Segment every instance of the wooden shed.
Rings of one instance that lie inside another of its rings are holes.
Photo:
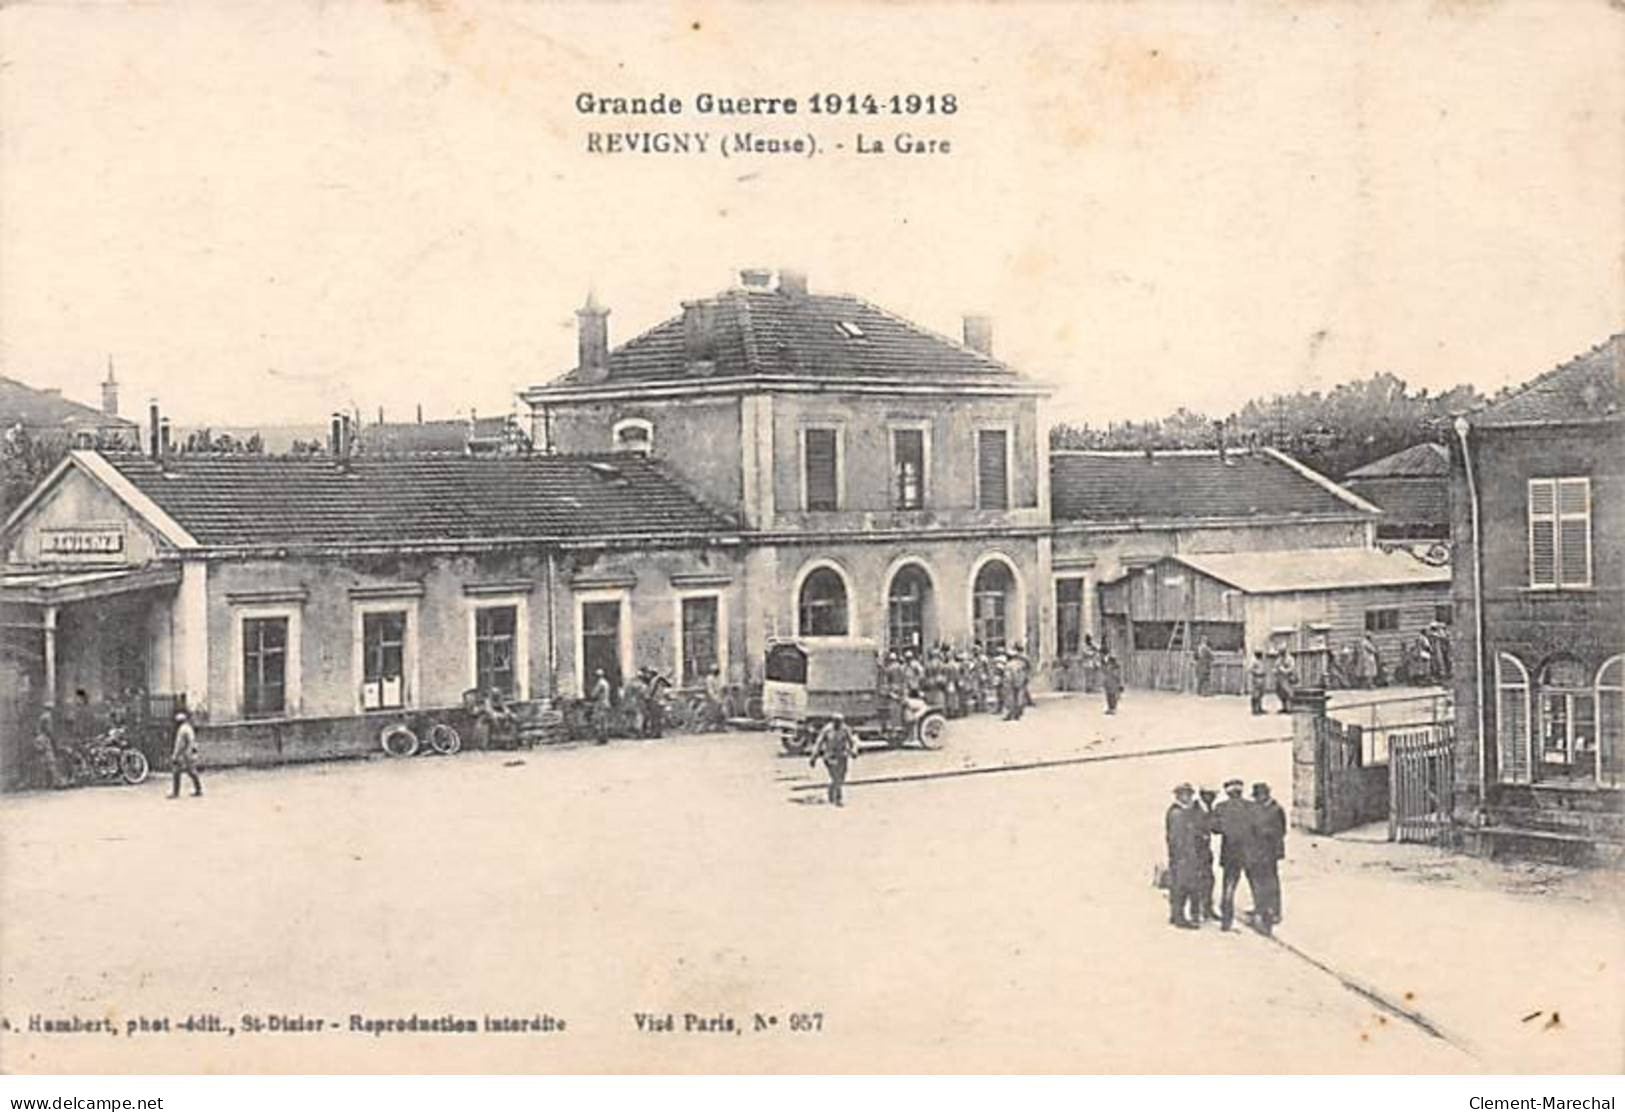
[[[1401,659],[1404,646],[1433,622],[1451,624],[1450,567],[1430,564],[1406,552],[1364,548],[1169,555],[1099,586],[1100,601],[1108,647],[1123,660],[1126,681],[1135,686],[1174,690],[1195,690],[1192,650],[1204,635],[1215,652],[1214,688],[1219,692],[1240,693],[1244,688],[1245,660],[1259,650],[1272,660],[1283,650],[1296,655],[1300,680],[1313,686],[1326,683],[1328,658],[1371,634],[1390,674]]]

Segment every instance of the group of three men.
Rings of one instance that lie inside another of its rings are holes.
[[[1216,802],[1216,793],[1206,788],[1199,795],[1189,782],[1177,785],[1165,821],[1168,862],[1167,877],[1171,926],[1195,930],[1202,921],[1217,918],[1223,930],[1233,929],[1236,889],[1245,874],[1254,903],[1254,922],[1266,934],[1281,920],[1282,904],[1278,865],[1284,854],[1287,823],[1284,809],[1272,798],[1268,784],[1254,783],[1251,800],[1243,797],[1243,781],[1231,778],[1224,783],[1225,798]],[[1222,873],[1221,901],[1215,915],[1212,837],[1220,837],[1219,862]]]

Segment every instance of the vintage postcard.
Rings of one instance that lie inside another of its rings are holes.
[[[1625,1068],[1625,412],[1625,11],[1613,3],[533,3],[474,0],[92,4],[41,0],[0,6],[0,1070],[33,1073],[562,1073],[1611,1074]]]

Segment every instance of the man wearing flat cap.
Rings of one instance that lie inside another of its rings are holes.
[[[1217,802],[1212,811],[1213,828],[1221,837],[1219,860],[1221,871],[1220,925],[1223,930],[1233,930],[1235,893],[1248,862],[1255,834],[1251,803],[1243,797],[1244,783],[1239,779],[1231,778],[1223,784],[1225,798]],[[1253,897],[1255,902],[1259,899],[1255,890]]]
[[[1206,837],[1206,817],[1194,803],[1195,791],[1190,783],[1181,783],[1173,789],[1174,798],[1165,815],[1165,830],[1167,849],[1170,910],[1170,925],[1185,929],[1195,929],[1200,912],[1197,884],[1199,869],[1198,836]]]

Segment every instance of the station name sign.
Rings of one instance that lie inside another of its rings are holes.
[[[41,555],[49,559],[72,561],[102,561],[123,559],[126,553],[126,533],[122,525],[111,525],[43,530],[41,536]]]

